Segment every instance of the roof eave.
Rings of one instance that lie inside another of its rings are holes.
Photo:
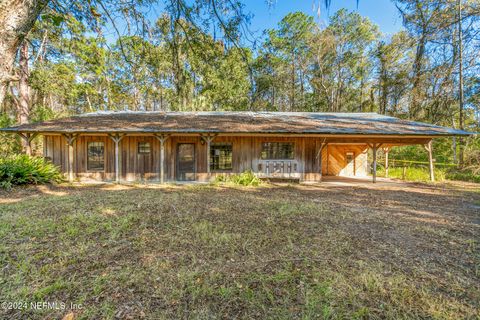
[[[373,136],[393,136],[434,137],[468,136],[478,136],[480,133],[473,132],[459,131],[451,133],[433,133],[429,132],[421,133],[410,133],[388,132],[354,132],[350,131],[336,132],[327,132],[307,130],[301,131],[228,131],[199,129],[191,130],[140,130],[136,129],[128,130],[121,129],[89,130],[78,130],[74,129],[54,130],[24,129],[17,127],[8,127],[6,128],[0,128],[0,132],[15,133],[26,133],[49,134],[70,134],[75,133],[80,134],[84,133],[91,134],[99,133],[98,134],[118,133],[129,134],[156,133],[164,133],[179,134],[186,133],[190,134],[195,133],[199,134],[204,133],[233,134],[239,135],[242,134],[288,134],[297,135],[301,134],[306,135],[325,135],[329,136],[340,135]]]

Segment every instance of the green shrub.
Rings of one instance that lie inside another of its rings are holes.
[[[244,172],[240,174],[226,175],[221,175],[216,177],[215,182],[218,183],[230,183],[238,185],[247,186],[258,186],[261,182],[261,181],[253,172],[249,170]]]
[[[406,170],[405,180],[407,181],[426,182],[430,181],[430,176],[429,169],[424,167],[407,167]],[[403,179],[403,168],[399,167],[394,168],[389,168],[389,178]],[[444,169],[435,168],[434,172],[436,181],[445,181],[445,173]],[[386,171],[382,167],[378,172],[378,176],[384,176]]]
[[[448,180],[457,180],[471,182],[480,183],[480,174],[475,174],[475,172],[471,170],[466,169],[462,170],[458,169],[454,168],[456,169],[451,169],[447,171],[445,175]]]
[[[10,133],[0,132],[0,158],[17,153],[21,151],[21,146],[19,142],[20,141],[19,137]],[[14,119],[9,117],[7,114],[3,113],[4,114],[0,114],[0,128],[9,127],[15,125]]]
[[[0,187],[5,188],[10,188],[14,185],[31,184],[41,184],[53,182],[59,182],[63,180],[63,176],[55,165],[47,161],[40,157],[31,157],[27,155],[15,155],[2,158],[0,160]]]

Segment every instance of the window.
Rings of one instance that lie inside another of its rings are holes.
[[[89,142],[87,145],[87,170],[90,171],[103,171],[104,169],[104,142]]]
[[[213,170],[232,170],[232,143],[215,143],[210,146],[210,168],[213,172]]]
[[[139,142],[138,145],[138,153],[141,154],[149,154],[150,152],[150,143],[148,142]]]
[[[261,159],[294,159],[294,143],[286,142],[266,142],[262,144]]]

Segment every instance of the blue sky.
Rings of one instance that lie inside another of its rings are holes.
[[[264,29],[274,28],[283,17],[290,12],[301,11],[305,13],[316,17],[317,22],[324,24],[328,24],[328,13],[332,14],[340,8],[344,8],[357,11],[363,16],[367,17],[376,24],[379,25],[381,31],[387,35],[392,34],[402,29],[402,20],[397,9],[391,0],[359,0],[357,9],[357,0],[332,0],[330,8],[328,12],[323,5],[324,0],[272,0],[273,5],[269,6],[265,0],[243,0],[245,7],[245,11],[253,14],[250,30],[257,32],[259,36]],[[317,9],[319,2],[321,5],[321,14],[320,19],[317,15],[316,10],[313,12],[313,3]]]
[[[333,15],[336,11],[342,8],[357,12],[361,15],[368,18],[373,22],[379,26],[381,32],[386,36],[390,35],[403,29],[402,22],[399,12],[391,0],[359,0],[358,5],[356,0],[331,0],[331,5],[328,11],[324,6],[324,0],[241,0],[245,6],[244,12],[252,15],[252,17],[249,29],[254,35],[257,41],[261,39],[263,31],[267,29],[275,28],[284,16],[291,12],[300,11],[313,16],[317,22],[322,25],[328,25],[329,15]],[[164,2],[159,2],[156,7],[148,13],[149,18],[154,21],[159,17],[163,10]],[[110,41],[115,42],[117,35],[110,25],[104,33]],[[121,31],[126,31],[126,24],[120,19],[117,23]],[[248,40],[244,42],[244,45],[250,46],[253,40],[251,36],[247,36]],[[320,18],[317,13],[317,9],[320,4],[321,8]],[[269,1],[272,3],[270,6]]]

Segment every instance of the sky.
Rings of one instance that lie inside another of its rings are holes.
[[[324,25],[328,24],[328,17],[341,8],[345,8],[349,10],[356,11],[361,15],[367,17],[373,22],[379,26],[381,31],[388,36],[402,29],[402,20],[397,9],[391,0],[359,0],[357,6],[357,0],[332,0],[328,13],[323,4],[324,0],[272,0],[273,4],[269,6],[266,0],[243,0],[245,7],[245,11],[253,14],[250,29],[260,35],[263,30],[275,27],[282,18],[290,12],[301,11],[315,17],[317,22]],[[317,9],[320,2],[321,8],[321,14],[318,18]],[[313,6],[315,3],[315,11]]]
[[[252,16],[248,30],[254,35],[248,35],[243,45],[249,46],[253,44],[252,40],[261,40],[263,37],[263,30],[276,28],[279,22],[289,13],[299,11],[315,17],[316,22],[324,26],[328,25],[329,16],[333,15],[336,11],[342,8],[357,12],[364,17],[368,17],[371,21],[379,26],[381,32],[387,37],[403,29],[401,17],[392,0],[358,0],[358,7],[357,0],[331,0],[331,7],[327,10],[324,5],[324,0],[240,0],[245,6],[243,12]],[[163,9],[163,3],[161,0],[155,8],[147,14],[153,23],[160,16]],[[115,30],[109,26],[105,31],[105,35],[110,42],[115,42],[117,37]],[[116,22],[122,31],[126,31],[126,24],[121,20]],[[321,12],[319,17],[317,11],[320,4]]]

